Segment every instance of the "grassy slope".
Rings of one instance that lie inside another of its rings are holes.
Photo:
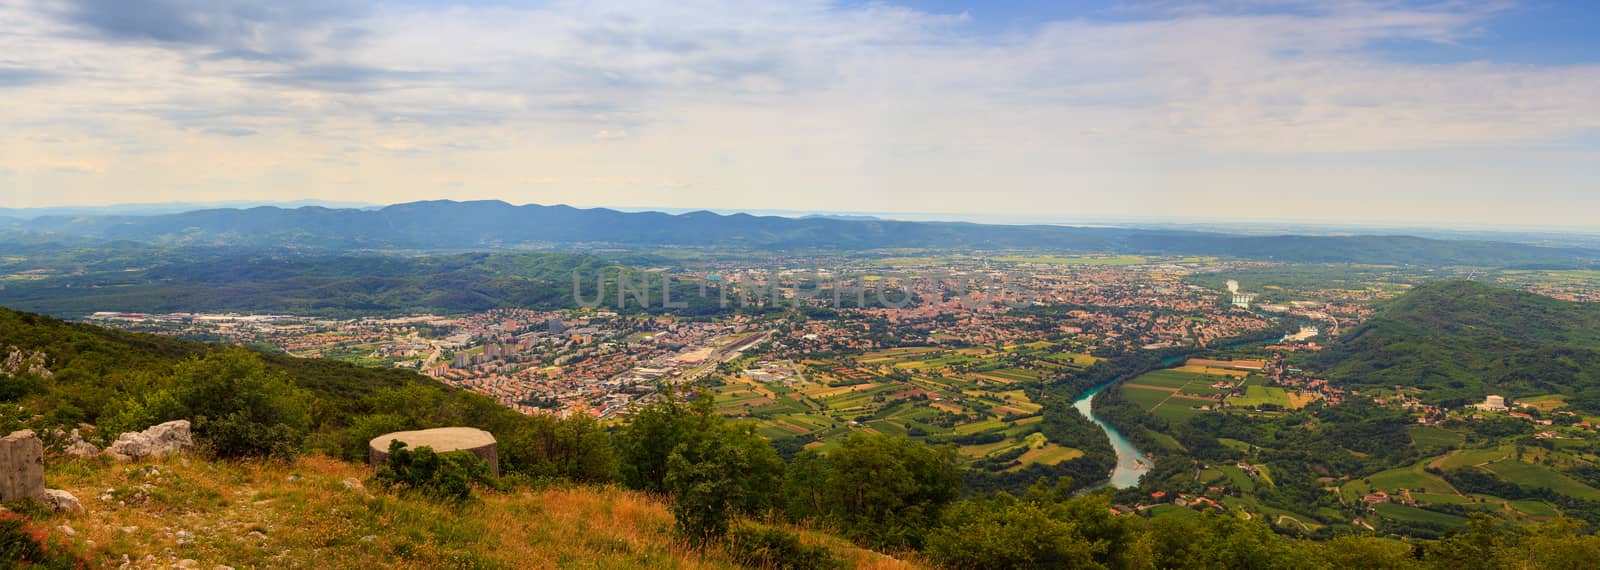
[[[75,462],[51,457],[46,478],[50,486],[67,489],[79,497],[88,512],[74,515],[49,515],[45,522],[55,537],[65,537],[69,525],[77,535],[69,539],[90,556],[94,566],[117,566],[125,556],[136,562],[154,555],[154,564],[163,566],[188,558],[201,563],[197,566],[343,568],[734,568],[729,555],[717,548],[699,553],[672,539],[672,517],[659,499],[615,488],[565,487],[480,494],[481,500],[459,509],[421,499],[394,496],[372,488],[346,489],[342,480],[365,480],[372,473],[364,466],[322,457],[305,457],[292,462],[218,463],[194,457],[172,458],[148,464],[120,464],[102,460]],[[818,532],[800,531],[804,543],[824,545],[857,568],[911,568],[915,565],[849,546],[845,541]],[[193,540],[179,545],[178,531],[193,533]],[[110,489],[111,501],[101,500]]]

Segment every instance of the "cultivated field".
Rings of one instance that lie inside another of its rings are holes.
[[[907,436],[931,443],[954,443],[968,462],[999,458],[988,463],[1001,471],[1016,470],[1033,463],[1051,465],[1080,457],[1083,452],[1047,441],[1037,430],[1042,407],[1032,396],[1041,379],[1059,376],[1092,364],[1098,359],[1086,355],[1063,352],[1053,343],[1038,342],[1021,345],[954,349],[935,347],[898,348],[824,360],[808,360],[801,364],[805,374],[788,382],[762,383],[742,374],[728,375],[711,388],[721,414],[753,420],[759,432],[775,441],[796,440],[805,447],[827,449],[855,430]]]

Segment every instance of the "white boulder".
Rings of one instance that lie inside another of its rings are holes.
[[[82,439],[79,429],[75,428],[71,431],[68,444],[64,452],[67,455],[82,458],[87,458],[96,455],[100,452],[99,448],[92,444]]]
[[[194,445],[190,429],[190,422],[186,420],[176,420],[153,426],[141,432],[122,433],[113,444],[106,449],[106,453],[120,460],[139,460],[156,458],[179,453],[192,449]]]
[[[42,502],[57,512],[61,512],[82,513],[84,509],[78,499],[73,495],[67,491],[55,489],[45,489]]]

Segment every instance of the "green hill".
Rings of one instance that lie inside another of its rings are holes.
[[[1311,358],[1311,365],[1336,381],[1352,385],[1388,386],[1399,385],[1427,388],[1432,401],[1460,405],[1494,392],[1512,397],[1554,393],[1577,394],[1600,387],[1600,305],[1568,302],[1530,293],[1488,286],[1470,281],[1451,281],[1423,285],[1381,306],[1373,318],[1346,333],[1334,347]]]
[[[502,459],[513,473],[562,476],[582,480],[595,478],[578,472],[572,456],[587,448],[565,441],[601,430],[593,421],[523,416],[489,398],[451,387],[410,371],[361,367],[331,360],[304,359],[150,335],[121,332],[0,308],[0,361],[9,353],[44,355],[51,377],[0,374],[0,400],[21,408],[22,413],[0,413],[0,431],[30,428],[43,433],[87,424],[101,428],[86,434],[90,441],[103,446],[118,433],[192,415],[164,403],[183,390],[184,370],[205,374],[210,366],[226,366],[242,360],[241,368],[250,368],[259,360],[262,376],[292,384],[295,403],[302,407],[307,420],[303,428],[303,450],[354,460],[364,459],[366,440],[389,431],[469,424],[493,432],[501,442],[540,442],[505,446]],[[209,356],[200,366],[195,359]]]

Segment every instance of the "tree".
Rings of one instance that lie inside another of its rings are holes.
[[[218,456],[225,458],[252,457],[290,457],[296,453],[310,425],[310,416],[304,403],[308,398],[281,373],[270,372],[257,354],[246,349],[234,348],[181,363],[174,368],[170,389],[182,414],[192,419],[196,436]]]
[[[828,472],[827,460],[822,454],[810,449],[799,452],[786,468],[783,485],[784,511],[790,520],[797,521],[822,518],[829,513]]]
[[[1375,570],[1401,570],[1420,567],[1420,563],[1412,556],[1412,548],[1399,541],[1366,536],[1341,536],[1319,545],[1320,557],[1336,568],[1365,568]]]
[[[770,507],[785,465],[771,446],[747,426],[722,424],[698,437],[680,443],[668,457],[665,484],[674,501],[670,507],[681,533],[697,544],[719,539],[727,533],[731,516],[735,513],[753,513]]]
[[[927,552],[935,559],[951,567],[979,570],[992,569],[1065,568],[1104,568],[1096,559],[1097,551],[1103,550],[1105,545],[1092,543],[1083,537],[1074,521],[1052,517],[1048,506],[1018,500],[1001,491],[994,499],[962,502],[948,510],[944,524],[928,536]]]
[[[682,443],[696,439],[724,419],[714,413],[712,398],[704,394],[694,402],[686,403],[671,390],[662,390],[661,399],[639,410],[618,433],[616,439],[622,477],[625,484],[630,488],[655,493],[667,493],[666,480],[669,456]]]
[[[827,456],[831,517],[853,538],[878,547],[920,547],[925,532],[938,522],[944,507],[960,495],[962,481],[955,465],[955,450],[949,446],[934,448],[905,438],[858,432],[853,434]]]
[[[556,478],[589,483],[603,483],[618,479],[617,458],[611,446],[608,434],[593,417],[582,415],[561,419],[536,414],[527,421],[517,423],[503,430],[501,437],[506,460],[514,471],[535,477]]]

